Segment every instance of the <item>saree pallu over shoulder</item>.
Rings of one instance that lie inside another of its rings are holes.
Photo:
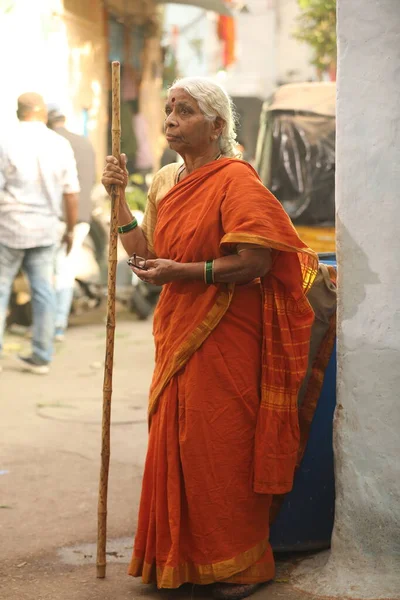
[[[314,253],[306,248],[285,245],[284,251],[280,241],[270,238],[261,238],[260,236],[227,234],[222,241],[222,245],[236,243],[250,243],[272,248],[274,252],[273,268],[262,280],[264,325],[261,392],[261,400],[255,437],[254,474],[254,490],[259,493],[272,494],[283,494],[291,490],[297,461],[300,438],[297,401],[299,390],[307,370],[311,330],[314,320],[314,314],[306,295],[316,275],[318,267],[318,260]]]
[[[273,267],[262,280],[264,333],[263,342],[261,400],[255,436],[254,478],[254,491],[271,495],[285,493],[291,489],[299,444],[297,397],[307,366],[310,336],[314,315],[306,295],[317,273],[318,261],[316,256],[301,240],[279,202],[261,183],[256,173],[246,162],[230,159],[222,159],[201,167],[171,189],[159,204],[155,234],[155,249],[158,256],[182,262],[198,262],[217,258],[231,252],[237,244],[248,243],[271,248],[273,253]],[[161,393],[173,375],[180,370],[218,324],[228,309],[234,292],[234,285],[206,285],[201,282],[175,282],[164,287],[155,315],[154,330],[156,345],[156,367],[150,395],[149,415],[154,414]]]
[[[247,183],[230,186],[230,197],[225,209],[224,225],[226,233],[222,239],[221,246],[227,250],[237,243],[250,243],[273,249],[273,266],[262,281],[264,330],[262,368],[261,401],[255,438],[254,488],[257,493],[280,494],[288,492],[292,487],[300,438],[297,407],[297,396],[307,369],[310,338],[314,315],[306,296],[318,272],[318,259],[316,254],[301,241],[289,218],[276,198],[265,187],[260,194],[261,183],[254,170]],[[241,218],[236,216],[243,201],[252,208]]]

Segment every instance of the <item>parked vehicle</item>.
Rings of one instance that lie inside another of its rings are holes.
[[[286,84],[277,89],[270,101],[265,102],[262,111],[257,146],[255,165],[263,183],[269,188],[280,201],[292,220],[302,239],[317,252],[335,252],[334,226],[335,218],[335,130],[336,126],[335,111],[336,85],[331,82]]]

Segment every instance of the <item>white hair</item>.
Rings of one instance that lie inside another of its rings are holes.
[[[239,157],[240,153],[237,148],[234,106],[230,97],[223,87],[214,81],[205,77],[187,77],[176,80],[169,90],[179,89],[183,89],[188,93],[196,100],[201,111],[208,120],[213,121],[219,116],[224,122],[224,126],[220,138],[220,150],[223,155],[229,157]]]

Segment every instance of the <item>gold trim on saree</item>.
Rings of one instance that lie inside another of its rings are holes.
[[[158,405],[158,400],[162,392],[172,377],[183,367],[216,327],[228,309],[232,300],[235,284],[227,284],[225,289],[219,292],[213,306],[204,319],[194,330],[174,353],[170,361],[164,370],[163,377],[157,386],[152,392],[150,396],[148,413],[150,419],[156,410]]]
[[[156,582],[158,587],[171,589],[176,588],[186,583],[191,583],[201,585],[208,585],[220,581],[226,581],[236,576],[240,578],[240,573],[254,566],[250,575],[255,576],[256,564],[266,551],[269,543],[267,537],[255,546],[233,558],[223,561],[215,563],[203,565],[196,564],[191,562],[183,563],[175,567],[161,565],[149,564],[143,559],[136,556],[133,557],[128,570],[128,574],[135,577],[142,577],[143,583],[152,583]],[[260,564],[260,569],[265,573],[265,566]]]
[[[303,401],[299,409],[300,442],[297,466],[299,466],[304,455],[312,422],[321,392],[326,372],[334,347],[336,336],[336,310],[330,318],[328,329],[322,341],[317,354],[312,365],[312,369]],[[332,267],[328,267],[330,278],[336,285],[337,279],[337,275],[336,270]]]
[[[271,248],[279,251],[294,252],[302,255],[305,260],[300,260],[303,277],[303,289],[305,293],[309,290],[316,276],[318,268],[318,256],[311,248],[301,248],[281,243],[271,239],[256,235],[241,233],[228,233],[222,238],[220,245],[227,244],[234,244],[245,243],[255,244],[262,247]],[[297,237],[297,233],[293,226],[293,229]]]
[[[306,449],[311,427],[320,396],[325,377],[325,373],[332,354],[336,337],[336,310],[330,318],[328,329],[322,341],[316,357],[313,362],[311,374],[304,397],[304,399],[298,411],[299,419],[300,440],[297,458],[296,470],[300,465]],[[278,515],[284,500],[285,494],[273,496],[269,515],[270,517],[269,521],[270,525],[274,522]],[[337,278],[336,270],[332,267],[328,267],[329,274],[332,281],[336,284]]]

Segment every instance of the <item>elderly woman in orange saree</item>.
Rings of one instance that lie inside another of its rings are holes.
[[[159,588],[176,588],[187,582],[203,585],[212,584],[213,598],[238,599],[251,595],[260,585],[274,578],[274,562],[269,540],[269,513],[273,494],[282,494],[291,490],[299,442],[297,394],[306,371],[313,312],[305,295],[317,272],[317,257],[299,238],[286,213],[272,194],[263,186],[252,167],[236,157],[235,133],[230,99],[220,85],[200,77],[178,80],[170,89],[166,107],[165,134],[171,148],[180,154],[184,163],[165,166],[153,179],[143,224],[139,228],[122,196],[119,215],[121,240],[129,255],[138,254],[132,269],[142,280],[164,286],[154,317],[156,361],[149,402],[149,440],[137,530],[129,574],[142,577],[145,583],[156,582]],[[120,163],[108,156],[102,180],[107,189],[114,184],[125,186],[127,181],[124,156]]]

